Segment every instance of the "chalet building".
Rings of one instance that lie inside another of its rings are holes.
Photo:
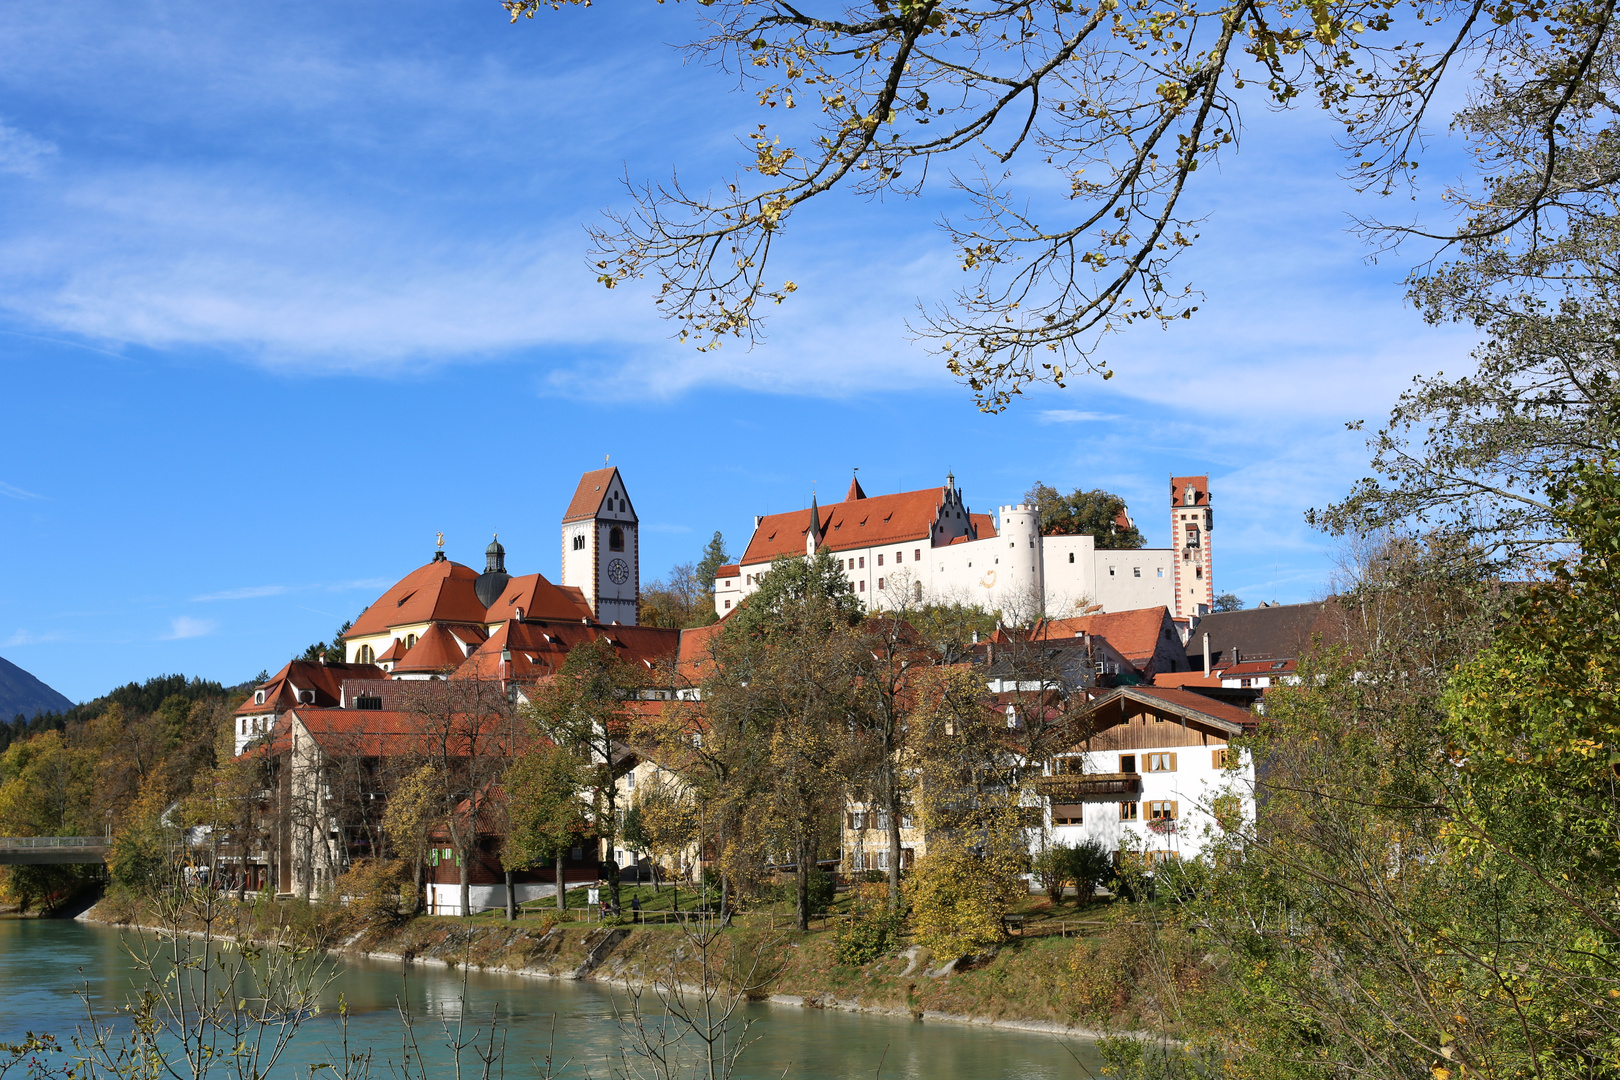
[[[1077,720],[1077,728],[1087,735],[1049,763],[1035,782],[1052,839],[1068,844],[1095,839],[1109,851],[1141,854],[1154,861],[1196,857],[1215,833],[1238,818],[1253,820],[1254,765],[1246,756],[1238,758],[1228,742],[1251,728],[1253,717],[1248,711],[1189,691],[1151,687],[1121,687],[1094,698]]]
[[[893,608],[901,603],[958,601],[1017,616],[1053,613],[1114,612],[1163,606],[1179,621],[1210,612],[1213,601],[1213,563],[1208,542],[1212,519],[1207,477],[1176,477],[1171,480],[1171,549],[1098,550],[1092,535],[1041,536],[1036,509],[1020,504],[999,506],[997,517],[972,511],[951,475],[941,487],[869,497],[856,479],[842,502],[756,518],[748,545],[738,563],[719,568],[715,583],[716,612],[723,615],[756,589],[758,580],[777,558],[828,550],[838,558],[854,591],[870,609]]]

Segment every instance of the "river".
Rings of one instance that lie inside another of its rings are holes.
[[[572,1060],[565,1076],[605,1078],[614,1075],[623,1036],[614,1012],[615,992],[603,985],[478,972],[464,974],[439,968],[346,958],[328,996],[334,1004],[340,992],[350,1007],[350,1041],[376,1050],[375,1077],[391,1077],[388,1059],[399,1060],[402,1026],[394,1003],[402,999],[418,1019],[417,1037],[424,1054],[448,1058],[442,1024],[463,1014],[487,1018],[493,1009],[506,1031],[508,1079],[532,1077],[531,1062],[545,1056],[554,1021],[556,1058]],[[745,1008],[759,1041],[746,1051],[736,1080],[874,1077],[925,1080],[1075,1080],[1099,1075],[1095,1048],[1083,1041],[998,1029],[761,1004]],[[28,1031],[54,1033],[65,1040],[84,1016],[83,993],[103,1015],[129,998],[137,970],[122,946],[120,929],[60,920],[0,920],[0,1042],[14,1041]],[[328,1009],[301,1029],[293,1056],[277,1069],[284,1080],[306,1080],[308,1063],[331,1060],[337,1032],[335,1010]]]

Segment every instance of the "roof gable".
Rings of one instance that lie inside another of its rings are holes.
[[[1140,666],[1152,658],[1164,640],[1173,640],[1179,651],[1180,645],[1167,608],[1161,606],[1113,613],[1102,613],[1065,619],[1045,620],[1032,631],[1031,637],[1051,639],[1070,638],[1085,634],[1100,636],[1134,664]]]
[[[578,589],[568,589],[555,585],[537,573],[514,578],[508,582],[500,597],[489,607],[486,621],[492,623],[517,618],[520,608],[525,619],[579,620],[594,617],[591,609]]]
[[[1112,713],[1119,715],[1120,719],[1094,727],[1097,732],[1123,721],[1127,708],[1135,706],[1177,718],[1225,738],[1241,735],[1255,723],[1253,715],[1241,708],[1187,690],[1137,686],[1117,688],[1102,695],[1090,702],[1081,715],[1094,721]]]
[[[859,498],[817,507],[823,546],[834,551],[871,547],[891,543],[931,540],[940,510],[946,500],[946,488],[935,488]],[[763,516],[739,562],[743,565],[766,563],[783,556],[804,554],[811,520],[809,509]]]
[[[563,523],[592,519],[602,515],[604,503],[610,492],[616,489],[629,506],[629,495],[615,466],[584,472],[563,518]],[[633,516],[633,505],[628,512]]]

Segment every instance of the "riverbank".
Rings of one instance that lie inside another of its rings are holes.
[[[1177,1017],[1165,1002],[1183,1003],[1206,983],[1207,968],[1190,935],[1173,926],[1147,924],[1154,911],[1124,904],[1090,911],[1085,935],[1014,937],[988,952],[946,964],[916,945],[905,945],[863,966],[839,963],[834,931],[736,926],[717,935],[710,964],[754,1000],[801,1007],[908,1017],[918,1021],[984,1025],[1089,1038],[1129,1031],[1177,1031]],[[512,923],[493,916],[363,920],[355,911],[329,905],[263,901],[241,905],[227,902],[213,929],[221,937],[258,940],[293,938],[337,954],[550,979],[586,980],[620,987],[645,987],[667,978],[696,983],[698,963],[691,936],[677,926],[624,926],[555,921],[550,914],[527,914]],[[149,927],[162,920],[115,896],[81,916],[91,922]]]

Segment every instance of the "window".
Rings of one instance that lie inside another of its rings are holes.
[[[865,587],[866,583],[864,579],[858,583],[858,591],[865,591]]]
[[[1236,765],[1237,761],[1236,757],[1230,749],[1217,749],[1212,752],[1212,764],[1215,769],[1222,770]]]
[[[1201,580],[1203,576],[1202,571],[1202,566],[1198,565],[1195,569],[1195,577]]]
[[[1177,803],[1173,801],[1154,801],[1149,803],[1148,820],[1177,820]]]
[[[922,599],[923,591],[922,583],[919,581],[914,582],[914,598],[919,601]]]
[[[1121,821],[1134,821],[1139,819],[1139,803],[1133,801],[1119,803]]]
[[[1145,772],[1159,772],[1176,771],[1176,753],[1151,753],[1144,756],[1145,760]]]
[[[575,535],[572,539],[572,549],[576,551],[584,550],[586,546],[586,536],[582,533]]]
[[[354,708],[361,710],[381,710],[383,705],[381,697],[372,695],[361,695],[354,698]]]
[[[730,609],[731,605],[731,601],[728,599],[724,601],[724,605],[725,609]]]
[[[1140,567],[1133,567],[1133,577],[1138,578],[1142,576]]]
[[[624,551],[624,534],[621,528],[615,526],[609,530],[609,547],[610,551]]]
[[[1212,806],[1212,815],[1223,830],[1230,831],[1241,828],[1243,821],[1242,799],[1235,795],[1224,795],[1214,798]]]
[[[1052,808],[1053,826],[1074,825],[1082,825],[1082,804],[1053,804]]]
[[[1164,575],[1164,568],[1161,567],[1157,569],[1157,576],[1161,579]]]
[[[1121,755],[1119,759],[1119,772],[1124,773],[1136,773],[1136,755]]]
[[[897,550],[895,553],[895,564],[898,565],[903,563],[903,551]]]
[[[1072,565],[1075,561],[1075,556],[1073,552],[1069,552],[1068,555],[1068,562]]]
[[[417,641],[417,636],[414,634],[408,634],[406,638],[406,645],[407,649],[413,648]]]
[[[1115,577],[1115,567],[1109,565],[1108,572],[1108,577]]]
[[[861,556],[858,560],[858,564],[859,568],[865,568],[865,558]]]
[[[876,557],[876,566],[883,566],[883,554],[879,553]]]
[[[356,651],[356,662],[368,664],[374,662],[375,656],[373,649],[368,645],[362,644]]]
[[[1240,678],[1240,687],[1244,688],[1248,688],[1252,687],[1253,682],[1252,678]]]
[[[255,704],[260,705],[264,704],[266,699],[266,691],[255,691],[254,700]]]
[[[914,561],[921,561],[921,552],[919,547],[918,549],[914,549]]]
[[[885,578],[879,577],[877,584],[877,589],[882,592],[885,588]]]
[[[579,846],[572,847],[571,856],[575,861],[583,861],[583,848]]]
[[[634,772],[628,772],[625,776],[627,790],[634,791],[636,784],[636,777]]]

